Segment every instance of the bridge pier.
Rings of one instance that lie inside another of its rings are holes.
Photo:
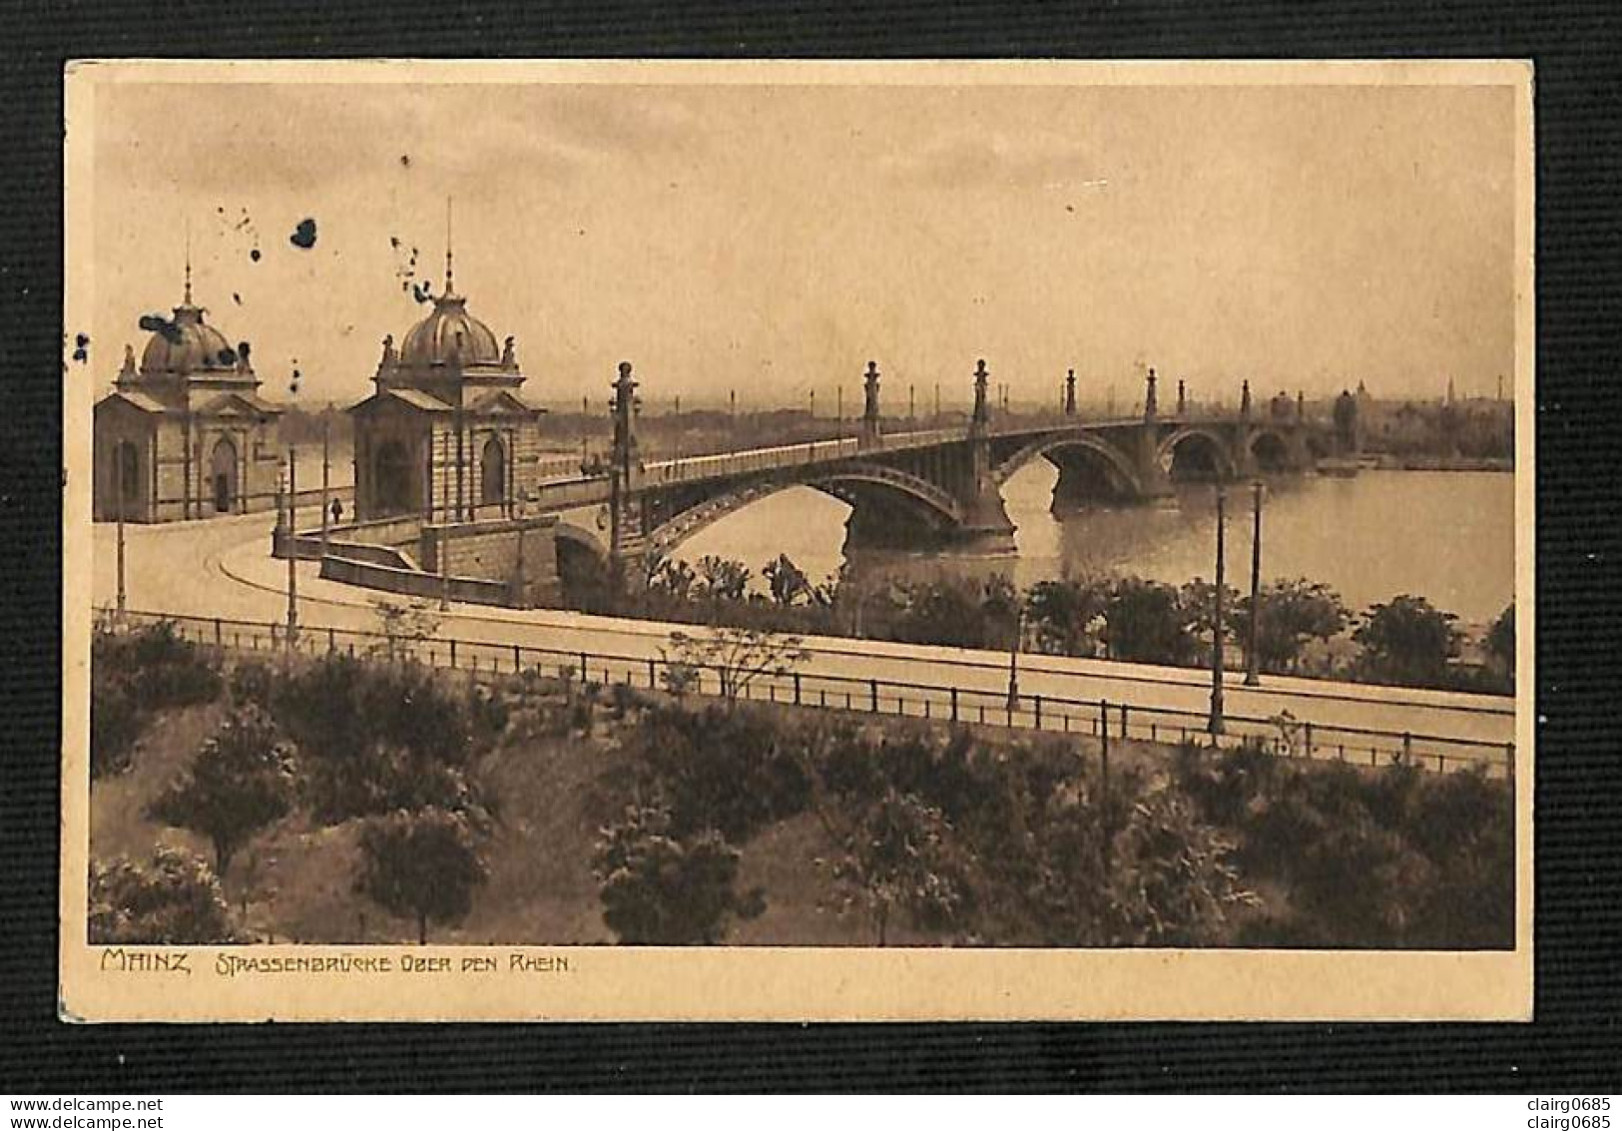
[[[1159,427],[1152,417],[1136,428],[1136,434],[1131,445],[1132,459],[1136,475],[1139,502],[1151,503],[1172,497],[1174,493],[1170,472],[1161,462],[1159,447]]]

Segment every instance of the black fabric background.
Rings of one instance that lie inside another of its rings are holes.
[[[718,3],[487,5],[439,2],[76,4],[70,9],[5,0],[0,112],[0,384],[3,394],[0,494],[0,895],[0,1091],[953,1089],[1570,1091],[1622,1089],[1622,975],[1618,971],[1622,757],[1615,729],[1618,629],[1611,578],[1615,577],[1619,271],[1619,8],[1613,3],[1233,3],[1198,7],[1169,0],[1128,0],[1094,5],[880,2],[844,8],[801,0],[736,7]],[[1527,1025],[495,1026],[68,1026],[55,1019],[59,703],[62,62],[72,56],[525,57],[1531,57],[1537,62],[1539,639],[1537,823],[1537,1022]]]

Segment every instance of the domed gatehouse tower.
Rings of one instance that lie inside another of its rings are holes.
[[[398,515],[417,515],[435,523],[459,523],[513,517],[526,491],[534,485],[540,442],[540,410],[528,404],[519,393],[525,379],[516,360],[514,340],[510,335],[498,344],[497,335],[468,311],[466,298],[455,291],[451,250],[447,245],[445,287],[430,313],[407,332],[397,347],[391,334],[384,338],[372,396],[350,408],[355,438],[356,519],[363,522]]]
[[[113,391],[94,407],[94,518],[157,522],[269,509],[275,505],[279,471],[277,425],[282,408],[259,397],[260,382],[251,366],[246,342],[233,347],[225,335],[205,321],[206,310],[193,303],[189,254],[182,301],[168,318],[148,314],[140,324],[152,332],[137,364],[133,348],[127,344]]]

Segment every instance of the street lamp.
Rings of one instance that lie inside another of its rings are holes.
[[[284,544],[288,565],[286,629],[286,643],[290,651],[295,648],[298,628],[296,571],[297,559],[296,447],[289,445],[287,459],[288,481],[288,509],[286,539]]]
[[[116,610],[118,619],[122,622],[126,613],[126,580],[125,501],[124,460],[126,440],[114,446],[116,518],[116,571],[117,577]]]
[[[330,417],[324,415],[323,420],[322,449],[321,531],[321,557],[326,558],[329,548],[330,462]]]
[[[1224,669],[1224,606],[1223,593],[1225,581],[1224,558],[1225,513],[1225,487],[1219,483],[1216,498],[1216,554],[1212,660],[1212,683],[1207,731],[1214,736],[1224,733],[1223,679]]]
[[[1261,563],[1262,514],[1263,484],[1259,479],[1253,482],[1253,534],[1249,618],[1249,642],[1247,650],[1247,668],[1244,682],[1248,686],[1259,686],[1258,660],[1259,628],[1259,582]]]
[[[1010,647],[1010,661],[1007,700],[1007,709],[1011,726],[1013,714],[1019,709],[1018,665],[1017,661],[1023,634],[1023,605],[1016,610],[1015,627]]]

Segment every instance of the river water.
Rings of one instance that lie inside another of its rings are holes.
[[[1263,515],[1263,578],[1304,577],[1332,585],[1355,612],[1404,592],[1419,595],[1468,622],[1489,622],[1512,600],[1514,579],[1514,477],[1506,473],[1476,472],[1365,471],[1353,478],[1309,477],[1275,479],[1268,484]],[[917,578],[945,571],[1011,574],[1021,586],[1052,577],[1129,573],[1176,584],[1214,573],[1215,491],[1211,486],[1182,486],[1176,498],[1151,506],[1091,509],[1057,519],[1049,511],[1056,470],[1038,459],[1009,480],[1002,493],[1016,528],[1017,557],[972,561],[917,555],[862,555],[853,565]],[[692,562],[707,554],[740,559],[754,572],[783,552],[815,581],[834,573],[843,562],[846,505],[810,488],[795,488],[761,500],[703,529],[678,548],[677,555]],[[1250,490],[1229,489],[1226,567],[1229,583],[1243,591],[1248,587],[1251,546]]]

